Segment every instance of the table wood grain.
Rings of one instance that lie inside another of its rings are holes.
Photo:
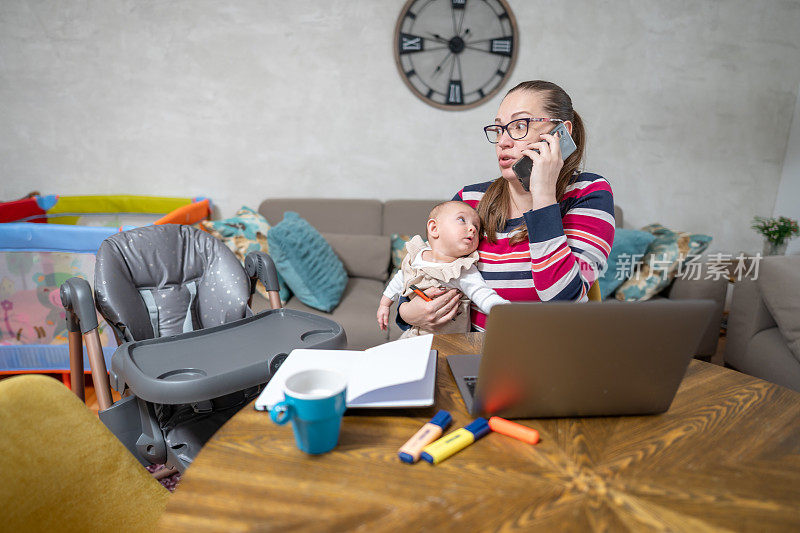
[[[170,500],[160,525],[168,531],[278,531],[513,530],[549,528],[560,530],[776,531],[800,529],[800,393],[714,365],[693,360],[668,413],[652,416],[544,419],[521,421],[541,432],[541,442],[534,447],[493,432],[439,465],[400,463],[396,449],[439,409],[447,409],[455,416],[451,430],[470,422],[443,355],[480,351],[481,334],[436,336],[433,343],[439,354],[435,407],[419,410],[348,411],[344,419],[339,444],[332,453],[309,457],[295,447],[291,427],[273,425],[267,415],[248,406],[223,426],[196,458]]]

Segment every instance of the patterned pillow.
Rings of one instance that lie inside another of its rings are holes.
[[[629,278],[634,270],[634,266],[638,265],[650,245],[657,238],[651,233],[644,231],[616,228],[610,253],[608,258],[605,272],[597,278],[602,300],[608,298],[625,280]]]
[[[391,235],[391,255],[393,270],[394,268],[392,275],[401,268],[402,262],[407,252],[404,244],[410,240],[411,236],[404,234],[399,234],[395,233]]]
[[[227,247],[233,251],[239,260],[243,262],[247,254],[252,251],[262,251],[268,253],[268,248],[267,234],[270,228],[265,218],[255,211],[248,207],[242,206],[233,217],[227,219],[214,221],[202,221],[197,225],[223,242]],[[289,298],[291,294],[284,281],[278,273],[278,279],[280,287],[280,300],[285,303]],[[268,297],[262,284],[258,282],[256,290],[264,297]]]
[[[617,288],[615,295],[617,300],[633,301],[648,300],[665,288],[674,280],[681,264],[687,257],[699,255],[706,249],[713,238],[706,235],[672,231],[658,224],[652,224],[641,229],[654,235],[655,239],[648,247],[640,266],[629,279]]]
[[[279,271],[296,297],[307,306],[327,312],[332,311],[339,303],[348,282],[348,275],[342,262],[336,255],[332,248],[317,230],[295,212],[286,212],[282,221],[269,230],[268,237],[273,259]]]

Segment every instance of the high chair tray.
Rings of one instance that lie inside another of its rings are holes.
[[[110,373],[111,386],[121,393],[127,384],[133,394],[148,402],[167,404],[181,404],[207,400],[267,382],[285,357],[295,348],[340,349],[346,346],[345,332],[339,324],[324,317],[306,312],[287,309],[275,309],[223,325],[168,337],[126,343],[118,347],[112,358]]]

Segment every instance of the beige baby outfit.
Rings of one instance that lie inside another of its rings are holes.
[[[434,263],[426,262],[419,266],[419,261],[415,261],[422,252],[430,247],[418,234],[406,243],[407,253],[401,265],[403,284],[402,296],[413,298],[418,296],[409,288],[412,284],[423,290],[433,287],[446,287],[453,286],[452,281],[458,279],[462,273],[475,265],[480,260],[477,250],[468,256],[459,258],[449,263]],[[460,333],[469,332],[471,327],[470,314],[470,298],[462,297],[459,306],[459,313],[452,322],[439,328],[436,333]],[[401,338],[405,338],[430,333],[414,325],[404,332]]]

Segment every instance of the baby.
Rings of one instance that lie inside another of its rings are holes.
[[[466,203],[459,201],[447,201],[434,207],[427,222],[427,244],[418,234],[406,243],[407,253],[398,272],[390,281],[381,298],[377,313],[378,326],[383,330],[387,329],[390,306],[400,295],[412,298],[417,295],[410,286],[414,285],[422,291],[431,287],[458,288],[465,296],[461,301],[460,313],[455,321],[442,328],[437,329],[437,333],[465,332],[470,330],[469,305],[470,300],[486,315],[495,304],[508,302],[487,286],[476,265],[480,257],[476,251],[479,242],[480,220],[476,211]],[[401,339],[427,333],[414,326],[404,332]]]

